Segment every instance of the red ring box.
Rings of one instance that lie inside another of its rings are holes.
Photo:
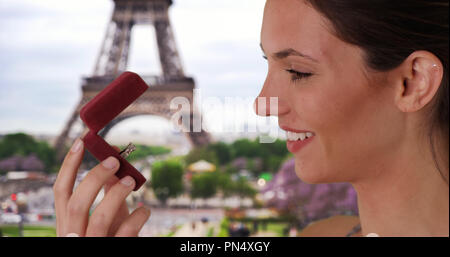
[[[80,112],[80,117],[89,129],[88,133],[82,137],[82,139],[87,149],[95,158],[101,162],[110,156],[113,156],[118,159],[120,163],[120,167],[115,175],[120,179],[128,175],[134,178],[136,184],[133,191],[137,191],[145,182],[146,180],[138,170],[137,170],[110,145],[104,139],[97,134],[102,129],[147,90],[148,86],[138,74],[130,72],[124,72],[116,79],[106,87],[82,108]]]

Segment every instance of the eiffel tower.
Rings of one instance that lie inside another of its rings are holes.
[[[99,134],[103,137],[116,125],[126,119],[140,115],[154,115],[170,119],[175,110],[170,110],[170,101],[175,97],[181,96],[187,98],[190,102],[190,131],[193,130],[195,108],[193,104],[193,91],[195,83],[193,78],[185,76],[176,45],[168,14],[169,8],[172,4],[172,0],[114,0],[114,9],[104,37],[101,49],[97,59],[93,75],[82,79],[82,99],[76,107],[65,127],[55,142],[55,146],[59,160],[63,158],[67,141],[81,135],[83,129],[79,129],[78,133],[73,132],[73,128],[79,126],[86,128],[79,117],[79,112],[84,105],[117,77],[126,70],[131,37],[131,31],[134,25],[142,24],[154,26],[159,55],[162,72],[161,76],[140,75],[150,87],[144,94],[104,128]],[[203,130],[201,132],[185,132],[193,146],[199,146],[209,143],[210,137],[208,133]]]

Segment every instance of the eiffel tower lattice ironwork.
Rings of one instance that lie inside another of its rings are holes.
[[[185,76],[176,45],[168,14],[169,7],[173,4],[171,0],[113,0],[115,5],[92,76],[83,78],[82,87],[82,99],[75,109],[55,143],[55,147],[60,159],[63,157],[65,144],[75,136],[71,136],[73,128],[77,125],[85,126],[79,118],[79,112],[84,105],[117,77],[126,70],[132,30],[133,26],[139,24],[152,25],[155,30],[160,62],[163,74],[159,76],[141,76],[150,87],[141,97],[126,109],[100,132],[100,136],[106,136],[110,129],[125,119],[140,115],[154,115],[170,119],[175,111],[170,109],[170,101],[175,97],[186,97],[190,103],[190,132],[186,132],[193,146],[198,146],[206,144],[211,140],[209,134],[203,130],[199,132],[193,132],[195,107],[193,101],[193,91],[195,84],[193,78]]]

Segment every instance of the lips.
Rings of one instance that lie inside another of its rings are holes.
[[[314,137],[310,138],[308,138],[302,141],[303,140],[291,141],[287,141],[287,143],[286,143],[288,151],[292,153],[296,153],[298,152],[312,141]]]
[[[282,129],[286,131],[287,143],[287,148],[290,152],[295,153],[299,151],[307,145],[313,140],[315,136],[314,132],[305,130],[302,130],[290,128],[286,126],[280,126]]]

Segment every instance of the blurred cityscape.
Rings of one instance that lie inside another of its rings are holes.
[[[336,215],[357,215],[356,196],[352,187],[347,184],[326,184],[314,185],[303,183],[295,174],[294,161],[286,149],[285,141],[279,140],[271,144],[261,144],[255,139],[240,138],[231,143],[217,142],[181,153],[182,145],[137,145],[137,150],[129,157],[129,161],[147,178],[147,183],[140,189],[129,196],[127,202],[130,210],[143,205],[149,206],[152,210],[151,216],[141,232],[142,236],[297,236],[305,226],[314,221]],[[3,236],[18,236],[22,225],[22,236],[55,236],[55,223],[54,200],[52,187],[57,175],[59,164],[55,159],[50,138],[35,137],[21,133],[1,135],[0,144],[0,219]],[[88,171],[80,169],[75,186],[81,181]],[[104,195],[101,191],[92,207],[97,205]]]
[[[204,108],[206,126],[212,128],[219,123],[225,131],[210,131],[207,143],[197,144],[189,134],[174,131],[169,120],[144,112],[118,124],[105,137],[106,141],[123,149],[131,141],[138,148],[126,159],[147,178],[147,183],[126,199],[130,211],[142,205],[151,207],[151,216],[141,231],[140,236],[162,237],[179,236],[223,237],[242,236],[301,236],[302,229],[315,221],[337,215],[357,215],[356,193],[349,184],[327,184],[313,185],[302,182],[295,174],[293,156],[286,149],[285,136],[276,134],[273,143],[261,143],[260,137],[267,134],[249,129],[256,122],[247,116],[247,110],[252,113],[252,105],[228,116],[225,110],[218,114]],[[42,92],[37,86],[49,82],[35,75],[36,83],[32,80],[23,80],[20,63],[15,67],[11,62],[5,72],[0,73],[0,164],[0,236],[56,236],[53,186],[61,164],[60,156],[65,154],[72,141],[79,135],[80,129],[64,135],[71,113],[91,85],[83,85],[83,92],[79,93],[81,85],[69,84],[71,92],[58,89],[65,82],[51,83],[54,87],[42,86]],[[175,20],[174,31],[179,31],[177,39],[180,53],[185,49],[190,57],[189,45],[199,48],[200,42],[216,38],[214,49],[230,53],[242,64],[259,57],[258,37],[263,1],[246,1],[235,15],[247,19],[252,15],[256,18],[248,23],[248,31],[236,21],[226,24],[233,27],[229,32],[230,38],[237,37],[229,46],[238,48],[232,49],[224,47],[222,35],[206,32],[195,37],[181,36],[190,30],[175,18],[183,14],[191,20],[198,19],[200,24],[205,24],[204,19],[224,19],[240,1],[236,0],[219,4],[203,1],[174,1],[170,18]],[[185,66],[191,68],[189,75],[195,78],[197,88],[201,88],[205,94],[222,100],[227,96],[255,97],[264,78],[264,63],[243,65],[238,70],[220,55],[210,59],[201,57],[192,63],[186,58]],[[7,60],[14,44],[7,44],[20,36],[10,29],[12,22],[30,12],[47,17],[53,13],[81,11],[77,1],[54,1],[45,6],[25,0],[10,1],[0,5],[0,36],[12,39],[0,42],[0,52]],[[96,2],[95,13],[106,8],[104,19],[119,6],[132,2],[165,4],[173,2],[166,0],[105,0]],[[181,68],[164,64],[164,46],[152,45],[159,50],[162,77],[167,81],[173,81],[173,74],[185,78]],[[84,178],[91,166],[82,164],[77,176],[75,186]],[[58,75],[62,82],[81,75],[71,68],[70,76]],[[94,78],[114,74],[121,70],[110,71],[106,65],[101,76],[94,71]],[[248,44],[253,44],[256,54],[242,54]],[[92,209],[103,199],[103,192],[99,193]],[[98,39],[88,43],[90,49],[98,47]],[[65,33],[51,35],[57,38],[70,37]],[[259,16],[253,14],[253,5],[259,8]],[[104,28],[99,27],[92,35],[99,35]],[[70,97],[70,101],[56,101],[56,99]],[[36,105],[27,105],[27,96]],[[16,99],[25,104],[11,105]],[[222,67],[211,70],[212,63]],[[52,114],[59,112],[58,117],[51,120]],[[246,38],[249,30],[255,37]],[[44,60],[48,53],[36,57]],[[235,126],[241,126],[241,130],[232,131]],[[262,71],[254,72],[254,67],[259,67]],[[269,124],[276,127],[276,119]],[[73,121],[78,116],[76,107]],[[20,95],[29,89],[32,93]],[[167,39],[158,42],[165,45]],[[119,11],[128,10],[120,6]],[[95,23],[86,27],[99,26]],[[61,141],[63,147],[56,147]],[[130,45],[129,39],[124,44]]]

